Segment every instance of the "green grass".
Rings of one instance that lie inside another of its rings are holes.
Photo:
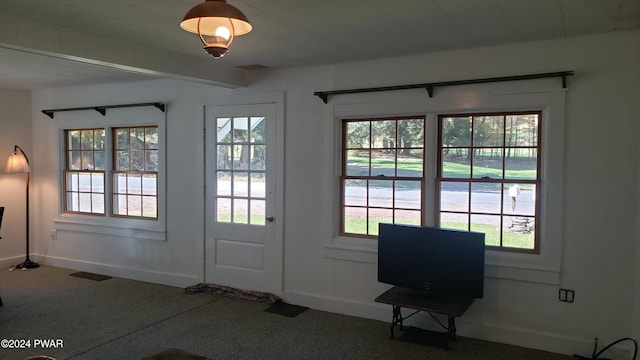
[[[413,171],[421,173],[423,168],[423,163],[422,159],[418,158],[402,158],[398,163],[398,170]],[[395,165],[395,160],[391,157],[387,158],[375,158],[371,159],[371,165],[373,168],[377,168],[394,169]],[[348,161],[349,165],[356,165],[365,167],[369,166],[369,157],[361,157],[349,156]]]
[[[526,249],[533,249],[534,245],[534,233],[524,234],[505,231],[503,234],[503,247]],[[492,225],[486,224],[472,224],[472,231],[485,233],[485,244],[488,246],[501,246],[499,241],[500,235],[499,229]],[[349,233],[367,235],[366,227],[367,226],[366,219],[362,218],[349,218],[345,220],[345,232]],[[467,230],[467,223],[447,222],[440,225],[443,228],[458,229]],[[368,235],[378,235],[378,222],[386,222],[384,221],[376,221],[370,224],[372,230]],[[420,224],[411,224],[415,226]]]
[[[265,225],[265,216],[262,214],[255,214],[251,216],[251,225]],[[248,216],[245,214],[240,215],[235,213],[234,218],[234,224],[248,224]],[[217,222],[226,223],[231,223],[231,214],[217,214]]]
[[[534,233],[517,233],[509,231],[503,231],[503,246],[506,247],[528,249],[533,249],[534,245]],[[485,244],[488,246],[500,246],[500,232],[498,227],[488,224],[472,224],[471,230],[473,231],[485,233]],[[467,223],[451,222],[443,222],[441,225],[442,228],[446,228],[467,230]]]
[[[457,178],[467,178],[470,176],[471,168],[469,163],[456,161],[443,161],[443,173],[444,177]],[[502,179],[502,162],[491,161],[489,160],[474,164],[474,174],[477,176],[488,176],[495,179]],[[529,161],[522,161],[525,165],[523,169],[509,168],[505,170],[506,177],[510,179],[535,179],[537,174],[536,169],[532,169]],[[397,167],[399,172],[415,172],[418,176],[423,170],[423,163],[422,159],[416,158],[402,158]],[[371,167],[381,169],[394,169],[395,163],[394,158],[375,158],[371,160]],[[369,166],[369,158],[352,156],[348,158],[349,165],[367,167]]]
[[[378,223],[390,223],[393,221],[389,219],[387,220],[378,219],[369,221],[369,224],[371,231],[367,234],[367,224],[366,219],[362,218],[349,218],[345,220],[345,232],[355,234],[368,235],[378,235]],[[405,222],[404,224],[416,225],[420,225],[419,222],[411,223]]]

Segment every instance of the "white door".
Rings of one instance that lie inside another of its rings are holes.
[[[276,159],[281,155],[276,142],[277,121],[275,103],[268,104],[208,106],[206,110],[206,151],[205,155],[206,177],[205,282],[247,290],[263,291],[278,294],[282,294],[282,224],[278,218],[277,199],[283,195],[276,193],[276,165],[282,163]]]

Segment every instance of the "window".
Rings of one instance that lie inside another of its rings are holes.
[[[388,223],[423,224],[423,209],[422,202],[424,191],[425,127],[425,117],[399,117],[395,118],[358,119],[343,120],[343,165],[341,179],[341,234],[369,237],[375,237],[378,233],[378,224],[382,222]]]
[[[65,212],[104,215],[105,209],[105,129],[84,129],[82,130],[65,130],[66,166],[64,172],[64,202]]]
[[[265,225],[266,188],[266,140],[265,133],[266,125],[264,116],[253,116],[249,117],[222,117],[216,118],[217,135],[216,140],[217,155],[216,172],[217,183],[216,206],[216,220],[219,222],[239,224]]]
[[[114,145],[113,170],[113,204],[112,211],[114,216],[138,217],[143,218],[158,219],[158,130],[156,126],[147,127],[113,128]]]
[[[538,253],[538,219],[539,207],[536,200],[540,184],[540,126],[541,112],[444,115],[438,117],[439,137],[439,153],[437,185],[439,196],[439,223],[441,227],[478,231],[486,234],[485,243],[490,248],[505,250]]]
[[[159,163],[158,126],[142,126],[138,127],[122,127],[107,129],[65,129],[65,153],[66,163],[64,171],[64,213],[85,214],[104,216],[108,213],[116,217],[147,219],[158,220],[158,167]],[[105,172],[110,172],[111,178],[107,181]],[[111,203],[107,203],[107,199],[111,199]]]

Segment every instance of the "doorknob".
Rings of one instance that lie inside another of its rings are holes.
[[[268,222],[272,222],[274,221],[274,217],[272,216],[267,216],[266,219]]]

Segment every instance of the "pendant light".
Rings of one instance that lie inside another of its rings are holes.
[[[205,46],[205,51],[215,58],[222,58],[228,51],[229,46],[232,42],[235,36],[246,34],[252,30],[252,26],[245,15],[238,9],[231,5],[227,4],[226,0],[208,0],[195,6],[188,11],[180,25],[182,29],[199,35],[202,42]]]

